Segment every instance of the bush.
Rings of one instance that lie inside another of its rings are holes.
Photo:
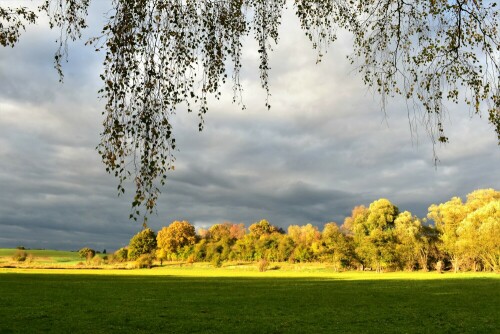
[[[268,269],[269,265],[269,262],[265,259],[261,259],[258,264],[258,267],[260,272],[264,272]]]
[[[194,254],[190,254],[192,255],[189,255],[186,261],[188,264],[192,264],[192,263],[196,262],[196,258]]]
[[[78,251],[80,257],[87,259],[88,261],[94,257],[96,253],[93,249],[86,247],[83,248]]]
[[[35,258],[33,254],[29,253],[26,258],[25,261],[26,263],[31,264],[33,261],[34,263],[34,258]]]
[[[127,261],[128,257],[128,249],[126,248],[120,248],[114,253],[115,261],[119,262],[123,262]]]
[[[115,254],[110,254],[106,256],[107,258],[107,260],[106,260],[108,264],[112,264],[118,262],[122,262],[119,260],[118,259]]]
[[[103,263],[103,259],[99,256],[95,256],[92,260],[92,265],[99,266],[101,266]]]
[[[154,256],[155,255],[149,254],[143,254],[137,258],[135,262],[136,268],[150,268],[153,266]]]
[[[28,255],[24,250],[17,250],[13,256],[13,260],[19,262],[24,262],[26,259]]]

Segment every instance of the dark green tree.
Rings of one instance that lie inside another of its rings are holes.
[[[80,257],[88,260],[92,259],[95,256],[96,252],[96,251],[90,248],[86,247],[83,248],[78,251]]]
[[[146,228],[141,231],[131,238],[128,249],[128,257],[130,260],[134,260],[138,258],[144,254],[153,254],[157,246],[156,236],[153,230]]]

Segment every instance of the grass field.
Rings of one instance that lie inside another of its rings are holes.
[[[249,267],[216,269],[201,264],[190,267],[167,266],[150,270],[80,270],[62,269],[58,270],[0,269],[0,333],[195,333],[480,333],[500,333],[500,277],[494,274],[387,273],[383,274],[353,272],[335,273],[330,270],[303,267],[296,270],[273,270],[262,273]]]
[[[85,261],[85,259],[82,259],[76,251],[45,250],[40,250],[36,249],[34,250],[28,249],[30,250],[24,250],[27,254],[31,254],[34,260],[28,265],[33,266],[38,265],[56,267],[73,266],[80,262]],[[0,248],[0,266],[5,265],[14,265],[18,266],[26,265],[26,263],[16,263],[12,258],[14,254],[19,250],[13,249]],[[96,254],[102,258],[103,254]]]
[[[79,256],[78,252],[67,251],[53,250],[45,250],[36,249],[32,250],[24,250],[25,252],[30,253],[36,256],[47,257],[65,257],[73,259],[79,258]],[[17,249],[0,248],[0,257],[6,257],[13,256]]]

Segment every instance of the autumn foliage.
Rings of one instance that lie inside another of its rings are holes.
[[[322,262],[331,264],[335,271],[354,269],[383,271],[394,270],[421,270],[426,271],[436,269],[500,271],[500,192],[493,189],[481,189],[468,194],[465,203],[458,196],[438,205],[431,204],[427,218],[422,219],[407,211],[402,211],[387,199],[376,200],[368,206],[356,206],[341,226],[333,222],[325,223],[322,231],[310,224],[289,226],[287,232],[264,219],[249,226],[248,231],[244,225],[227,222],[214,225],[207,229],[200,229],[197,234],[193,225],[186,221],[176,221],[161,229],[153,243],[154,232],[146,228],[132,239],[128,252],[136,252],[138,240],[147,239],[148,249],[140,254],[155,254],[158,260],[195,262],[200,261],[210,262],[217,268],[227,261],[248,261],[268,264],[272,262]]]

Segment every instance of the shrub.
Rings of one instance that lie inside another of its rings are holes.
[[[81,248],[78,252],[80,256],[80,257],[84,258],[88,260],[92,259],[95,255],[96,254],[95,250],[92,249],[87,247]]]
[[[189,255],[186,261],[188,264],[192,264],[192,263],[196,262],[196,258],[194,254],[190,254],[192,255]]]
[[[92,260],[92,265],[99,266],[103,264],[103,259],[99,256],[95,256]]]
[[[154,256],[155,255],[149,254],[143,254],[137,258],[135,262],[136,268],[150,268],[153,266]]]
[[[17,250],[13,256],[13,260],[19,262],[24,262],[26,259],[28,255],[24,250]]]
[[[115,258],[117,262],[123,262],[127,261],[128,257],[128,249],[126,248],[119,248],[114,254]]]
[[[268,269],[269,265],[269,262],[265,259],[261,259],[258,264],[258,267],[260,272],[264,272]]]
[[[110,254],[106,256],[107,258],[107,263],[110,264],[118,262],[121,262],[116,256],[115,254]]]
[[[21,250],[25,250],[25,247],[23,246],[17,246],[16,249]]]
[[[31,264],[33,261],[34,263],[34,258],[35,258],[33,254],[29,253],[26,258],[25,261],[26,263]]]

